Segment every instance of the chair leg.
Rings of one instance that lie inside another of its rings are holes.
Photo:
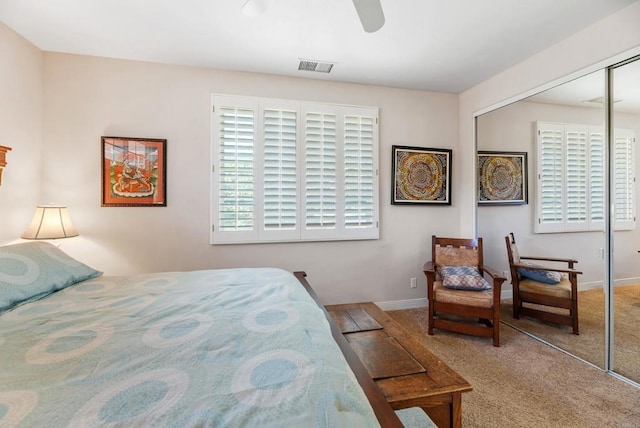
[[[433,306],[431,302],[429,302],[428,313],[428,335],[434,335],[434,324],[435,310],[432,308]]]
[[[573,334],[578,335],[579,335],[579,331],[578,322],[579,318],[578,317],[578,308],[577,301],[573,301],[573,308],[571,312],[571,313],[573,320]]]
[[[494,347],[498,347],[500,346],[499,339],[499,329],[500,325],[499,318],[499,308],[493,310],[493,345]]]

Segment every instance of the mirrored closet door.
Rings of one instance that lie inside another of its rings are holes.
[[[612,133],[611,166],[613,182],[611,190],[614,216],[613,221],[613,240],[612,301],[612,343],[611,362],[612,370],[640,384],[640,294],[640,228],[636,223],[638,202],[640,197],[636,181],[640,150],[636,146],[640,130],[640,59],[610,69]]]
[[[477,233],[484,238],[486,263],[506,273],[509,269],[505,237],[510,232],[514,233],[520,254],[528,256],[570,258],[578,261],[574,268],[582,272],[578,277],[578,305],[579,335],[574,335],[570,326],[525,316],[514,319],[512,299],[502,299],[501,321],[603,369],[640,384],[640,330],[636,327],[640,319],[640,228],[636,224],[640,190],[636,180],[640,157],[636,144],[640,129],[640,59],[636,58],[587,75],[476,117],[476,143],[478,151],[508,156],[512,153],[526,153],[527,163],[522,172],[527,196],[526,201],[503,203],[480,203],[477,212]],[[510,186],[519,178],[512,166],[495,175],[499,185]],[[479,199],[483,195],[482,176],[477,181]]]

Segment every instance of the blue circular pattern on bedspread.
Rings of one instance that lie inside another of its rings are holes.
[[[297,398],[312,381],[314,370],[312,364],[308,358],[297,350],[279,349],[260,354],[246,361],[238,370],[233,379],[231,388],[239,401],[252,406],[261,407],[272,407]]]
[[[173,286],[179,284],[178,279],[172,276],[161,276],[157,275],[149,278],[142,279],[136,283],[134,287],[138,289],[162,289]]]
[[[97,426],[112,423],[119,423],[125,426],[135,426],[144,422],[146,418],[153,414],[160,421],[164,415],[170,413],[174,405],[184,396],[189,384],[189,377],[185,372],[175,369],[158,369],[139,374],[120,382],[109,386],[89,400],[75,415],[68,426]],[[146,419],[147,423],[153,419]]]
[[[166,383],[156,380],[150,380],[129,387],[119,392],[110,398],[102,407],[99,412],[99,420],[104,423],[115,423],[122,422],[135,417],[146,411],[148,407],[156,403],[164,398],[168,391],[168,387]]]
[[[213,319],[209,316],[204,314],[191,314],[187,318],[183,315],[158,322],[154,325],[143,335],[142,340],[146,345],[155,348],[163,348],[181,345],[190,341],[206,333],[211,327],[213,323]]]
[[[251,374],[250,379],[251,384],[256,388],[265,390],[272,389],[278,389],[284,387],[292,382],[295,378],[297,374],[297,367],[295,363],[290,360],[284,359],[272,359],[258,365]]]
[[[26,285],[34,283],[38,278],[40,274],[40,269],[37,263],[31,258],[18,254],[4,254],[0,253],[0,281],[4,281],[10,283],[18,285]]]
[[[82,356],[104,344],[113,334],[114,332],[114,327],[106,324],[94,324],[84,326],[72,327],[58,331],[44,338],[38,342],[27,351],[25,355],[25,361],[29,364],[50,364],[57,363]],[[71,344],[64,349],[61,345],[54,345],[64,343]],[[91,332],[91,339],[87,340],[89,332]]]
[[[300,321],[300,314],[294,308],[282,306],[283,307],[274,307],[266,309],[261,309],[249,312],[242,320],[243,326],[250,331],[262,333],[270,333],[288,329]]]
[[[255,316],[255,323],[262,325],[277,325],[282,323],[288,319],[288,315],[285,311],[279,310],[267,310],[261,313],[260,313]]]
[[[76,331],[73,336],[57,338],[46,347],[46,352],[53,354],[58,353],[64,353],[83,348],[97,338],[97,332],[90,330],[82,330],[80,331]]]

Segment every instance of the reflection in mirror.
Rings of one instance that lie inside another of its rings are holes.
[[[501,320],[573,354],[582,359],[605,369],[605,274],[603,257],[606,240],[604,231],[605,195],[604,99],[605,71],[599,71],[477,117],[477,151],[528,153],[527,179],[528,197],[526,203],[505,205],[499,200],[478,205],[477,232],[484,240],[486,263],[504,272],[510,272],[505,237],[513,232],[520,255],[578,260],[574,268],[582,273],[577,275],[579,335],[574,334],[573,326],[560,323],[567,320],[553,314],[569,314],[569,310],[525,303],[518,320],[514,318],[512,297],[503,295],[501,307]],[[478,195],[492,194],[499,199],[501,192],[487,190],[484,186],[506,189],[517,184],[518,172],[516,167],[497,169],[493,176],[478,178]],[[560,285],[550,285],[553,294],[571,295],[571,287],[564,291]],[[539,264],[567,270],[567,263],[533,261]],[[545,313],[537,315],[536,309]]]
[[[638,326],[640,318],[640,229],[635,224],[638,196],[635,175],[635,166],[640,164],[638,157],[639,151],[634,148],[634,143],[640,133],[640,60],[613,69],[612,74],[613,90],[611,95],[614,100],[612,114],[614,141],[613,168],[615,199],[614,197],[615,217],[613,242],[614,246],[613,283],[614,288],[613,299],[613,370],[618,373],[636,382],[640,382],[640,330]]]

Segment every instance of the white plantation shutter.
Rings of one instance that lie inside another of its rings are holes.
[[[536,233],[546,233],[595,230],[603,230],[606,211],[606,151],[604,134],[601,127],[580,125],[537,122],[537,168],[538,180]],[[615,211],[614,226],[615,230],[625,230],[635,228],[635,207],[634,203],[635,171],[634,148],[635,136],[632,130],[615,130],[614,153],[614,191]]]
[[[264,107],[263,127],[264,131],[263,172],[263,230],[278,232],[277,237],[282,238],[288,236],[282,231],[294,231],[288,235],[289,237],[296,236],[298,226],[297,215],[298,196],[297,173],[297,114],[295,110]]]
[[[372,227],[375,213],[374,204],[374,140],[373,136],[374,118],[369,116],[349,114],[344,116],[345,137],[344,142],[344,162],[345,180],[344,184],[345,204],[345,228],[353,228]]]
[[[566,214],[567,228],[574,228],[584,231],[587,220],[587,127],[565,126],[566,150]]]
[[[337,184],[336,147],[336,134],[337,130],[336,113],[310,110],[305,112],[305,134],[304,138],[305,152],[304,164],[305,168],[305,195],[304,200],[305,226],[306,230],[315,229],[335,229],[336,225]]]
[[[635,139],[634,132],[626,130],[616,129],[614,132],[614,178],[615,200],[615,209],[614,228],[617,230],[627,230],[635,228],[635,208],[633,199],[635,182],[634,145]]]
[[[589,153],[590,201],[590,213],[592,226],[591,229],[604,230],[605,208],[605,146],[604,135],[601,129],[597,128],[593,130],[590,129],[589,140]]]
[[[536,231],[555,231],[562,229],[564,221],[564,154],[564,127],[556,124],[545,124],[541,127],[539,123],[538,136],[538,199],[538,220],[536,224]]]
[[[214,112],[214,137],[219,142],[213,155],[217,162],[213,165],[217,173],[214,179],[212,220],[220,232],[225,232],[227,237],[234,240],[248,240],[255,239],[256,233],[255,186],[255,150],[254,132],[255,128],[255,106],[250,102],[243,102],[225,103],[222,99],[218,110]]]
[[[376,108],[342,106],[282,100],[227,96],[213,96],[213,144],[212,243],[277,242],[314,240],[377,239],[378,235],[378,132]]]

